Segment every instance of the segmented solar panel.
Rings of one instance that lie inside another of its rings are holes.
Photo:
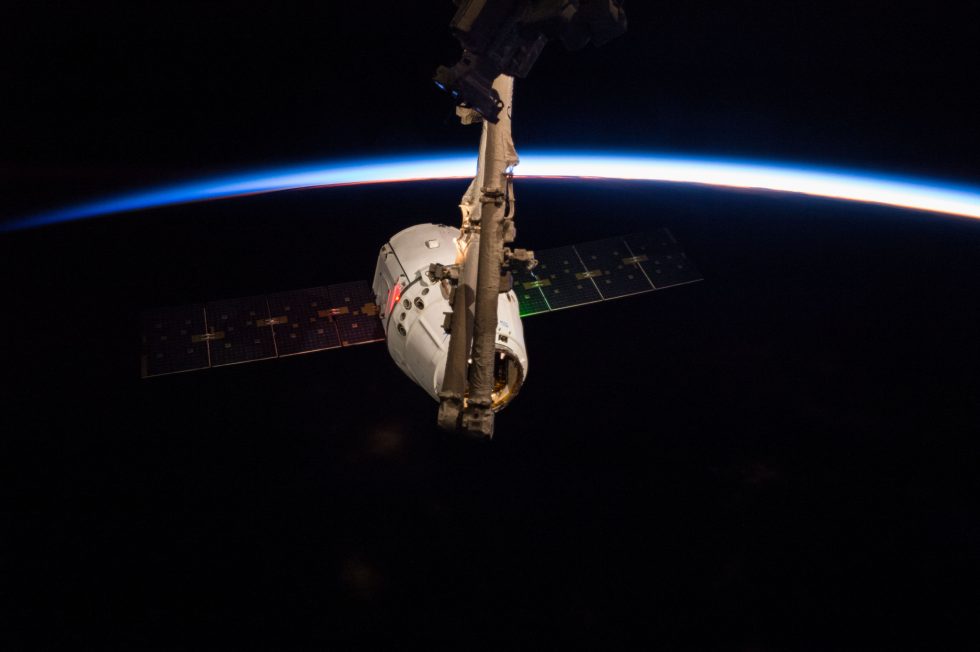
[[[211,337],[211,366],[218,366],[248,362],[277,357],[276,349],[268,305],[264,296],[258,296],[239,299],[209,302],[206,306],[209,330]]]
[[[513,289],[519,301],[520,315],[522,317],[549,311],[550,309],[541,289],[541,280],[532,272],[518,269],[512,272],[513,280]]]
[[[267,298],[271,317],[274,321],[274,331],[278,354],[280,357],[340,347],[341,343],[337,327],[328,311],[331,306],[327,287],[318,287],[309,289],[273,294]]]
[[[549,307],[554,310],[600,301],[602,298],[593,282],[574,247],[567,246],[534,252],[538,263],[533,272],[540,281],[540,288]]]
[[[534,251],[539,264],[532,272],[520,271],[514,273],[514,289],[519,299],[522,317],[549,311],[656,290],[701,280],[701,276],[667,229],[552,249]]]
[[[702,277],[695,266],[691,263],[670,232],[666,229],[660,229],[654,232],[629,235],[624,238],[634,256],[639,262],[656,289],[661,289],[702,280]]]
[[[141,368],[143,378],[291,355],[385,340],[384,331],[370,286],[365,280],[328,286],[146,312],[143,317]],[[514,285],[522,317],[697,281],[703,278],[666,229],[651,232],[534,252],[539,264],[533,271],[513,271]]]
[[[142,377],[165,375],[210,367],[208,346],[208,342],[204,336],[206,332],[205,309],[202,303],[179,308],[154,310],[143,314],[142,321],[143,330],[141,360],[141,373]]]
[[[640,266],[633,258],[628,247],[621,237],[579,244],[575,247],[604,299],[611,299],[654,290],[653,286]]]
[[[384,334],[370,286],[364,281],[350,283],[175,308],[150,311],[144,314],[141,363],[143,377],[155,376],[266,359],[383,340]]]
[[[347,346],[384,340],[384,332],[379,316],[378,308],[374,301],[373,293],[367,283],[362,281],[328,286],[329,297],[334,319],[343,345]]]

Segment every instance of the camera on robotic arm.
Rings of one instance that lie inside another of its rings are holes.
[[[458,9],[450,25],[451,31],[463,47],[463,56],[453,67],[439,66],[434,79],[436,85],[450,93],[459,105],[472,108],[487,120],[496,124],[503,103],[492,86],[494,79],[501,74],[522,78],[527,76],[547,42],[558,37],[568,49],[580,49],[591,41],[599,46],[625,32],[627,23],[622,0],[456,0]]]

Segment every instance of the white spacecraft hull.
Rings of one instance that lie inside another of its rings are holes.
[[[410,227],[393,236],[380,250],[372,286],[386,335],[389,353],[398,367],[434,399],[439,400],[449,350],[450,334],[445,328],[447,314],[452,314],[448,283],[430,278],[428,273],[432,264],[451,266],[457,264],[462,257],[459,228],[433,224],[422,224]],[[496,345],[498,361],[506,364],[507,369],[501,369],[494,404],[495,409],[501,409],[517,394],[527,375],[528,363],[518,299],[513,291],[499,294]]]

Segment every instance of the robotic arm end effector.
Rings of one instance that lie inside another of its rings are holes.
[[[436,85],[452,95],[457,104],[474,109],[490,122],[495,123],[503,104],[491,84],[501,74],[521,78],[526,77],[549,40],[559,38],[570,50],[581,49],[591,41],[600,46],[626,31],[627,23],[622,0],[457,0],[458,9],[450,25],[451,31],[463,47],[461,59],[452,67],[440,66],[434,78]]]

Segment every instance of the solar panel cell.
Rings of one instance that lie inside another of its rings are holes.
[[[660,289],[701,280],[702,276],[680,247],[667,229],[660,229],[654,232],[628,235],[624,239],[635,259],[643,269],[656,289]]]
[[[277,357],[273,330],[274,326],[265,297],[258,296],[239,299],[211,302],[206,305],[209,331],[211,335],[211,366],[235,364]]]
[[[592,273],[591,277],[604,299],[610,299],[655,290],[637,261],[633,260],[629,249],[621,238],[610,239],[574,245],[585,265]]]
[[[178,308],[153,310],[143,314],[143,329],[141,359],[141,376],[146,377],[164,375],[207,368],[209,364],[208,340],[204,337],[206,332],[205,311],[202,303]]]
[[[331,305],[327,286],[273,294],[267,298],[270,314],[276,322],[273,326],[277,352],[280,357],[340,347],[340,338],[332,317],[328,312]]]
[[[539,265],[532,271],[539,282],[540,289],[549,307],[553,310],[595,302],[603,300],[594,282],[589,276],[589,271],[582,263],[574,247],[568,246],[534,252]]]
[[[522,317],[549,311],[550,309],[542,291],[541,287],[545,282],[538,279],[534,273],[519,269],[513,272],[513,289],[519,301],[520,313]]]
[[[342,345],[347,346],[384,340],[384,332],[371,289],[365,280],[328,286],[328,293],[333,319],[338,331]]]

